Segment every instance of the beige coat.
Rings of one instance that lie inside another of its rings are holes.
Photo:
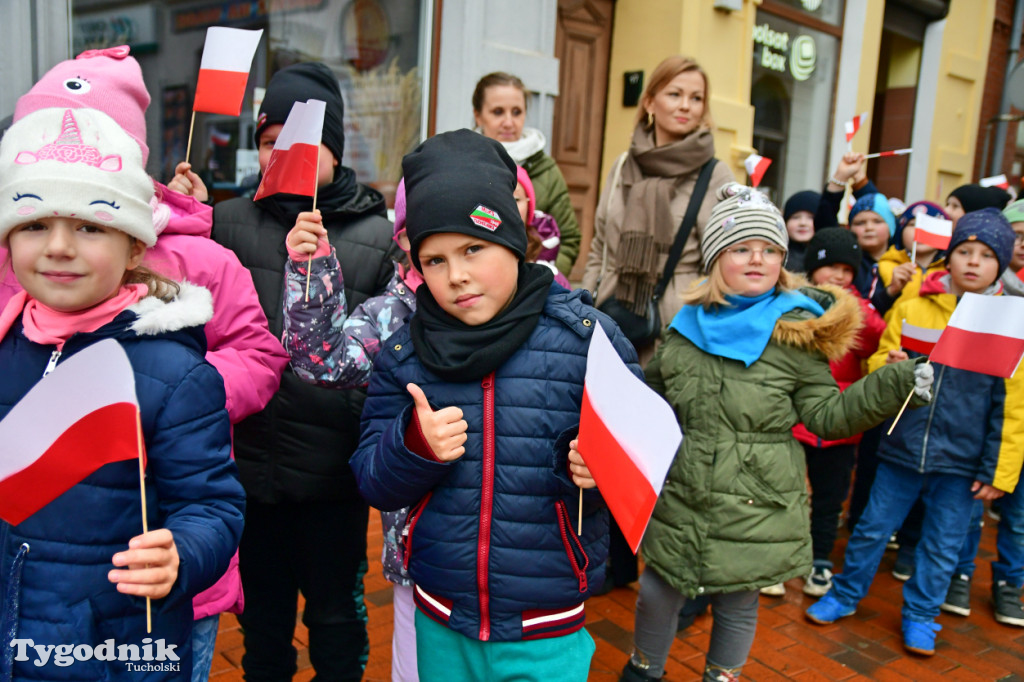
[[[619,183],[613,181],[624,154],[618,161],[610,174],[600,198],[595,219],[595,228],[581,286],[593,293],[598,306],[611,296],[617,285],[615,252],[618,248],[624,219],[624,198]],[[696,224],[689,237],[659,306],[663,326],[667,326],[682,306],[681,294],[687,290],[692,282],[702,276],[701,267],[700,240],[716,200],[715,195],[718,188],[734,179],[726,163],[720,162],[715,165],[708,190],[699,211]],[[707,158],[706,154],[697,159],[695,155],[692,171],[681,185],[672,200],[671,211],[677,229],[685,213],[703,161]],[[605,244],[607,244],[607,260],[604,266],[604,273],[599,290],[594,292],[601,272]],[[659,258],[658,275],[662,273],[667,256]]]

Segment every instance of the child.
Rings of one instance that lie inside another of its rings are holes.
[[[171,189],[181,186],[177,178],[168,188],[154,180],[153,219],[158,241],[145,255],[146,266],[173,280],[184,279],[208,289],[213,297],[213,318],[203,327],[207,345],[206,358],[224,378],[228,412],[233,424],[264,408],[278,388],[287,357],[279,341],[270,332],[249,273],[231,252],[210,239],[213,208]],[[95,108],[111,116],[140,147],[144,166],[148,157],[145,113],[151,100],[138,63],[125,45],[101,50],[90,50],[54,66],[17,102],[14,121],[44,107]],[[233,557],[229,570],[213,587],[197,596],[194,603],[196,622],[193,638],[195,657],[194,682],[202,682],[209,677],[221,611],[240,613],[243,600],[237,557]]]
[[[517,184],[514,194],[520,214],[527,230],[528,242],[526,253],[526,261],[539,263],[548,266],[555,273],[555,281],[567,289],[572,288],[568,280],[556,267],[556,260],[558,255],[560,242],[560,232],[554,218],[548,214],[536,209],[536,202],[533,185],[527,172],[523,167],[517,166]]]
[[[786,223],[789,244],[787,255],[786,268],[792,272],[801,272],[808,243],[815,234],[815,215],[821,202],[821,194],[811,190],[804,190],[791,195],[784,204],[783,217]]]
[[[202,355],[205,348],[201,325],[210,318],[211,300],[207,291],[186,283],[179,286],[140,267],[146,247],[156,242],[150,203],[154,187],[143,169],[139,146],[109,117],[96,110],[51,108],[30,113],[11,127],[0,145],[0,240],[10,249],[9,264],[24,290],[12,297],[0,318],[0,365],[5,369],[0,388],[0,419],[44,376],[50,366],[105,338],[119,341],[134,368],[147,456],[150,532],[140,536],[139,467],[135,461],[108,463],[17,526],[0,523],[2,561],[0,592],[5,595],[3,633],[43,644],[83,643],[95,646],[107,639],[138,646],[147,640],[145,603],[136,596],[153,597],[153,638],[176,646],[181,665],[172,672],[147,675],[146,679],[180,679],[191,674],[192,598],[224,573],[241,535],[244,499],[230,455],[230,430],[222,379]],[[124,662],[75,661],[65,674],[51,663],[43,673],[33,663],[14,660],[13,679],[104,679],[126,675]],[[13,577],[21,570],[20,591]]]
[[[887,292],[895,298],[894,304],[917,295],[923,279],[934,272],[945,271],[945,252],[923,243],[915,243],[916,216],[923,214],[939,219],[948,220],[948,215],[936,204],[926,201],[919,201],[908,206],[897,220],[895,232],[891,241],[892,245],[878,260],[878,275]],[[916,256],[916,262],[911,262],[911,255]]]
[[[832,590],[805,612],[809,620],[823,625],[852,614],[869,588],[890,535],[900,525],[917,498],[922,496],[925,512],[913,574],[904,586],[903,625],[904,648],[916,654],[933,655],[938,625],[934,621],[943,602],[959,549],[963,546],[975,500],[994,499],[1015,488],[1024,452],[1024,421],[1021,414],[1020,372],[1011,381],[936,364],[936,392],[929,409],[903,414],[891,436],[883,440],[878,452],[879,464],[867,506],[847,544],[843,572],[834,578]],[[998,289],[997,280],[1012,254],[1013,234],[1007,222],[995,208],[969,213],[960,219],[950,244],[947,272],[933,274],[923,282],[919,297],[904,301],[894,308],[878,350],[868,364],[877,372],[909,355],[900,349],[902,320],[920,327],[943,328],[964,293],[995,294]]]
[[[369,379],[375,359],[385,341],[408,321],[416,307],[415,291],[423,281],[419,271],[411,267],[408,260],[409,243],[405,226],[406,198],[404,178],[396,188],[394,240],[406,255],[405,263],[395,263],[395,272],[384,294],[367,299],[348,316],[343,276],[334,249],[325,242],[326,231],[318,222],[300,221],[289,233],[287,243],[290,258],[285,267],[284,344],[291,355],[293,372],[304,382],[341,389],[365,386]],[[394,618],[392,648],[392,679],[397,682],[417,681],[413,591],[413,584],[405,568],[401,539],[408,508],[395,511],[382,511],[383,546],[382,561],[385,578],[394,584]],[[309,301],[304,300],[309,253],[313,253]]]
[[[235,425],[234,450],[249,503],[244,534],[239,551],[246,606],[239,618],[246,639],[242,666],[249,679],[291,679],[298,665],[293,640],[299,592],[306,598],[302,621],[309,628],[310,659],[317,675],[329,679],[357,679],[365,665],[368,642],[362,578],[366,563],[367,503],[360,497],[347,462],[357,445],[364,392],[331,390],[305,384],[292,371],[284,370],[280,389],[264,410]],[[263,170],[294,101],[316,98],[326,103],[318,176],[317,212],[312,213],[312,197],[277,193],[257,201],[241,197],[215,205],[213,239],[233,251],[251,273],[272,333],[281,336],[287,233],[301,220],[323,225],[344,273],[347,304],[354,308],[383,291],[394,274],[392,231],[382,194],[357,182],[354,171],[340,163],[344,152],[344,105],[336,76],[325,64],[308,62],[291,65],[275,73],[269,82],[254,133]]]
[[[621,679],[635,681],[661,678],[676,630],[677,614],[686,601],[704,593],[711,595],[714,620],[705,666],[704,680],[736,679],[755,638],[759,588],[809,573],[812,568],[804,455],[790,429],[800,421],[822,438],[846,438],[896,412],[915,382],[914,364],[894,365],[887,374],[865,377],[840,393],[829,370],[828,359],[839,359],[852,347],[861,324],[856,301],[835,286],[798,288],[793,275],[782,268],[787,241],[786,228],[778,209],[756,190],[731,183],[722,188],[700,243],[707,278],[691,289],[646,371],[648,383],[672,404],[685,435],[642,541],[646,568],[640,579],[633,652]]]
[[[880,315],[884,316],[892,305],[905,283],[901,278],[887,286],[881,283],[878,271],[878,261],[887,251],[896,230],[896,220],[885,196],[878,193],[862,195],[850,210],[848,218],[850,230],[855,234],[862,252],[862,263],[855,278],[854,282],[861,296],[873,304]]]
[[[954,229],[957,222],[965,213],[991,207],[1002,211],[1010,201],[1011,197],[1009,193],[1002,189],[994,186],[986,187],[976,184],[965,184],[954,189],[947,198],[945,211],[954,224]]]
[[[830,588],[833,565],[831,559],[841,510],[850,488],[851,476],[856,457],[856,446],[861,440],[860,434],[834,441],[825,440],[812,433],[801,423],[793,428],[793,434],[803,446],[811,492],[811,532],[813,556],[813,569],[805,579],[803,592],[811,596],[822,596]],[[844,390],[863,375],[861,365],[877,348],[885,323],[875,310],[863,299],[852,285],[854,275],[861,262],[861,253],[855,237],[846,229],[834,227],[818,231],[807,245],[804,268],[814,285],[831,285],[847,291],[859,305],[864,324],[850,350],[840,358],[830,362],[830,369],[840,389]],[[786,592],[783,583],[760,590],[762,594],[781,596]]]
[[[388,510],[410,505],[405,559],[415,584],[418,666],[420,679],[520,679],[541,673],[552,679],[585,679],[595,644],[584,629],[583,600],[603,581],[608,515],[596,491],[586,491],[582,535],[577,535],[578,487],[595,486],[575,447],[589,339],[600,322],[617,350],[639,376],[634,349],[609,319],[588,305],[589,294],[554,286],[549,268],[525,263],[526,234],[512,195],[516,182],[515,165],[499,143],[464,129],[430,138],[402,161],[407,191],[407,224],[412,260],[426,281],[417,291],[418,308],[410,323],[392,335],[377,359],[363,415],[363,437],[351,463],[362,493],[373,506]]]
[[[1000,278],[1005,294],[1017,296],[1024,296],[1024,282],[1021,278],[1021,274],[1024,274],[1024,200],[1018,200],[1005,208],[1002,213],[1010,223],[1015,235],[1013,255],[1009,266]]]

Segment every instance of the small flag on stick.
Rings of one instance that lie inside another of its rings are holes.
[[[866,121],[868,117],[868,113],[866,112],[855,116],[849,121],[845,122],[844,127],[847,144],[850,143],[852,139]]]
[[[930,356],[931,361],[960,369],[1006,378],[1012,377],[1024,354],[1024,298],[1009,296],[988,296],[965,292]]]
[[[252,61],[262,35],[262,30],[245,30],[222,27],[210,27],[207,31],[197,84],[193,110],[203,112],[236,116],[240,114]]]
[[[978,183],[983,187],[998,187],[1005,190],[1009,188],[1009,182],[1005,174],[1000,174],[1000,175],[983,178]]]
[[[868,154],[863,158],[868,159],[906,155],[913,153],[912,152],[912,148],[906,148],[902,149],[892,150]]]
[[[295,102],[276,141],[259,187],[255,195],[254,200],[278,193],[315,196],[317,185],[318,158],[326,106],[324,101],[310,100],[306,102]]]
[[[915,223],[914,242],[928,245],[940,250],[947,249],[951,240],[953,225],[952,221],[932,216],[922,212],[914,217]]]
[[[630,547],[636,554],[669,470],[683,437],[672,408],[625,366],[599,323],[590,342],[581,414],[578,448]]]
[[[902,349],[919,353],[923,355],[930,355],[943,330],[920,327],[909,323],[904,319],[902,322],[902,328],[900,345]]]
[[[752,152],[745,160],[744,164],[753,188],[758,187],[765,173],[773,161],[770,159]]]

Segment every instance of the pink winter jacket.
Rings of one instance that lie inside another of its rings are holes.
[[[263,409],[279,388],[281,374],[288,361],[288,356],[282,345],[270,332],[250,274],[231,251],[210,239],[212,224],[212,208],[157,183],[157,193],[171,213],[167,226],[159,235],[156,245],[146,251],[145,264],[155,271],[175,280],[185,279],[209,289],[213,297],[214,316],[204,329],[208,344],[207,359],[223,376],[227,398],[226,407],[233,424]],[[236,551],[226,573],[210,588],[193,599],[194,617],[198,619],[228,611],[240,614],[244,604]]]

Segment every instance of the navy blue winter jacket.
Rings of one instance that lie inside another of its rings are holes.
[[[213,312],[208,291],[187,285],[173,302],[147,297],[95,332],[75,335],[66,342],[57,364],[101,339],[115,338],[126,351],[134,371],[147,454],[146,488],[149,529],[171,529],[180,559],[176,583],[167,597],[152,601],[153,632],[147,636],[145,599],[121,594],[107,578],[113,553],[126,549],[129,539],[142,533],[138,462],[130,460],[105,465],[15,527],[0,520],[0,624],[0,680],[182,680],[191,676],[192,597],[222,576],[239,542],[243,524],[244,496],[230,452],[230,429],[222,378],[204,359],[205,341],[201,326]],[[40,380],[56,347],[29,342],[18,319],[0,341],[0,420]],[[12,637],[40,645],[83,644],[93,648],[111,639],[117,645],[151,646],[155,657],[161,639],[179,660],[133,662],[137,665],[165,663],[169,670],[133,670],[123,661],[73,660],[57,666],[55,651],[41,668],[31,646],[10,647]]]
[[[361,443],[351,461],[362,494],[374,506],[387,511],[413,505],[407,524],[406,554],[419,608],[427,615],[470,638],[485,641],[509,641],[565,635],[584,625],[583,600],[603,584],[608,537],[608,513],[598,492],[586,493],[582,536],[577,536],[578,489],[571,481],[567,466],[568,443],[577,435],[589,343],[595,324],[600,321],[619,354],[642,379],[635,351],[610,318],[591,307],[589,293],[579,290],[571,293],[554,283],[539,321],[531,336],[499,369],[480,382],[453,383],[442,380],[423,366],[415,354],[408,324],[389,338],[377,359],[364,409]],[[404,440],[414,404],[405,387],[410,381],[420,386],[435,409],[458,405],[468,423],[466,453],[454,462],[444,463],[414,454]]]

